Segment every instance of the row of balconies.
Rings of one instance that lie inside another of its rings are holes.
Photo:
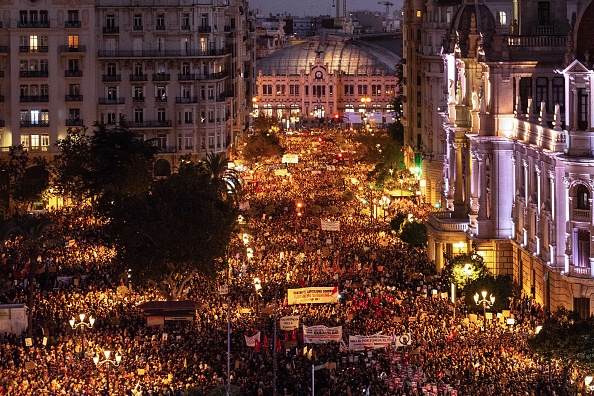
[[[125,99],[123,96],[118,98],[99,98],[99,104],[106,105],[118,105],[125,104]],[[175,97],[175,103],[180,104],[193,104],[198,103],[198,96],[190,96],[188,97]],[[217,97],[208,97],[208,99],[201,99],[204,100],[215,100],[218,102],[224,102],[227,97],[227,94],[222,94]],[[134,103],[142,103],[145,101],[145,97],[135,97],[132,99]],[[155,97],[156,102],[167,102],[167,97],[163,96]],[[79,95],[81,99],[82,101],[82,95]]]
[[[103,34],[117,34],[120,32],[120,28],[117,26],[103,26]],[[203,33],[205,34],[213,32],[213,27],[208,25],[202,25],[196,27],[195,31],[199,33]],[[144,25],[133,25],[133,32],[140,32],[144,30]],[[191,32],[191,25],[182,25],[178,27],[182,31]],[[166,26],[164,25],[155,25],[155,31],[166,31]],[[225,25],[223,31],[227,33],[231,31],[231,27]],[[174,30],[177,28],[175,27],[169,30]]]
[[[173,125],[171,120],[155,120],[153,121],[127,122],[127,125],[131,128],[169,128]],[[30,121],[20,120],[20,127],[25,128],[41,127],[45,128],[50,126],[48,121]],[[75,126],[84,126],[84,120],[79,118],[70,118],[65,120],[65,125],[70,127]],[[0,127],[5,127],[5,121],[0,119]]]
[[[59,45],[58,48],[59,52],[65,53],[70,53],[74,52],[85,53],[86,51],[86,45],[78,45],[74,46],[70,45]],[[48,52],[49,46],[19,46],[19,53],[43,53]]]
[[[198,50],[199,49],[176,50],[98,50],[98,56],[102,58],[115,58],[138,57],[198,57],[221,56],[230,54],[230,51],[227,47],[222,49]]]

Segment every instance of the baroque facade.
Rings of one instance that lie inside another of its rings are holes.
[[[427,52],[419,62],[408,62],[407,77],[419,76],[407,93],[419,92],[420,106],[409,98],[407,140],[422,162],[424,175],[431,187],[427,197],[443,209],[430,215],[428,223],[429,253],[440,270],[446,256],[472,251],[481,255],[494,274],[511,274],[523,291],[552,311],[560,305],[589,317],[592,313],[591,300],[594,295],[594,223],[592,203],[594,182],[594,101],[591,94],[594,75],[590,53],[594,53],[594,41],[588,31],[594,19],[594,2],[583,6],[562,1],[529,1],[516,3],[508,17],[511,21],[507,27],[502,26],[498,4],[468,1],[456,4],[439,2],[405,1],[405,36],[414,40],[405,44],[405,51],[416,48]],[[423,112],[430,102],[431,110],[420,116],[418,128],[410,128],[411,115]]]
[[[5,147],[21,144],[31,152],[52,153],[56,151],[55,142],[66,135],[67,128],[85,126],[91,129],[96,121],[115,126],[124,118],[131,130],[148,139],[153,139],[162,154],[190,154],[203,155],[209,152],[226,152],[231,148],[235,137],[245,129],[251,104],[255,55],[254,48],[255,35],[246,2],[241,0],[133,0],[64,1],[56,0],[19,0],[14,2],[1,1],[0,28],[0,99],[0,146]]]

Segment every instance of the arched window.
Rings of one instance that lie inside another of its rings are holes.
[[[117,70],[116,65],[115,63],[109,63],[107,66],[107,75],[110,76],[114,76],[117,74]]]
[[[590,209],[589,196],[589,191],[587,187],[583,185],[580,184],[577,188],[577,209],[581,209],[588,210]]]

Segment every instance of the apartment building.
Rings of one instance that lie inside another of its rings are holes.
[[[114,126],[125,120],[130,129],[147,139],[152,139],[163,154],[192,154],[201,156],[209,152],[229,152],[236,136],[246,128],[253,87],[255,35],[245,0],[163,0],[109,0],[68,2],[23,0],[17,2],[0,1],[3,11],[0,18],[0,106],[0,146],[5,147],[21,144],[32,152],[55,153],[55,141],[65,136],[68,128],[85,126],[92,130],[94,122],[99,122]],[[177,156],[171,155],[173,166]]]

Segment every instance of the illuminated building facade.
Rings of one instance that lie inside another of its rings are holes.
[[[397,83],[396,66],[400,62],[400,57],[381,48],[363,41],[331,36],[320,36],[273,53],[257,62],[256,92],[253,99],[254,116],[265,115],[279,119],[279,127],[285,129],[296,128],[305,123],[322,124],[329,122],[339,121],[356,125],[374,125],[392,121],[393,103]]]
[[[428,4],[420,2],[405,2],[405,25],[415,33],[404,30],[405,37],[415,37],[422,49],[431,37],[442,37],[443,49],[428,55],[441,72],[438,97],[431,98],[431,79],[418,69],[429,63],[407,61],[407,76],[421,76],[414,84],[419,87],[421,107],[408,101],[408,116],[422,111],[422,107],[433,100],[432,127],[422,118],[417,134],[409,127],[407,138],[415,153],[434,155],[422,157],[424,177],[430,178],[435,190],[431,202],[438,201],[442,210],[431,214],[428,222],[429,254],[439,268],[443,266],[443,257],[471,251],[480,254],[493,272],[511,274],[525,293],[552,310],[560,306],[575,310],[585,317],[592,315],[591,299],[594,294],[593,200],[594,176],[594,102],[591,95],[594,78],[591,55],[594,51],[594,40],[588,30],[594,17],[594,3],[581,7],[565,2],[527,1],[512,10],[510,24],[504,28],[496,5],[471,2],[459,4]]]

